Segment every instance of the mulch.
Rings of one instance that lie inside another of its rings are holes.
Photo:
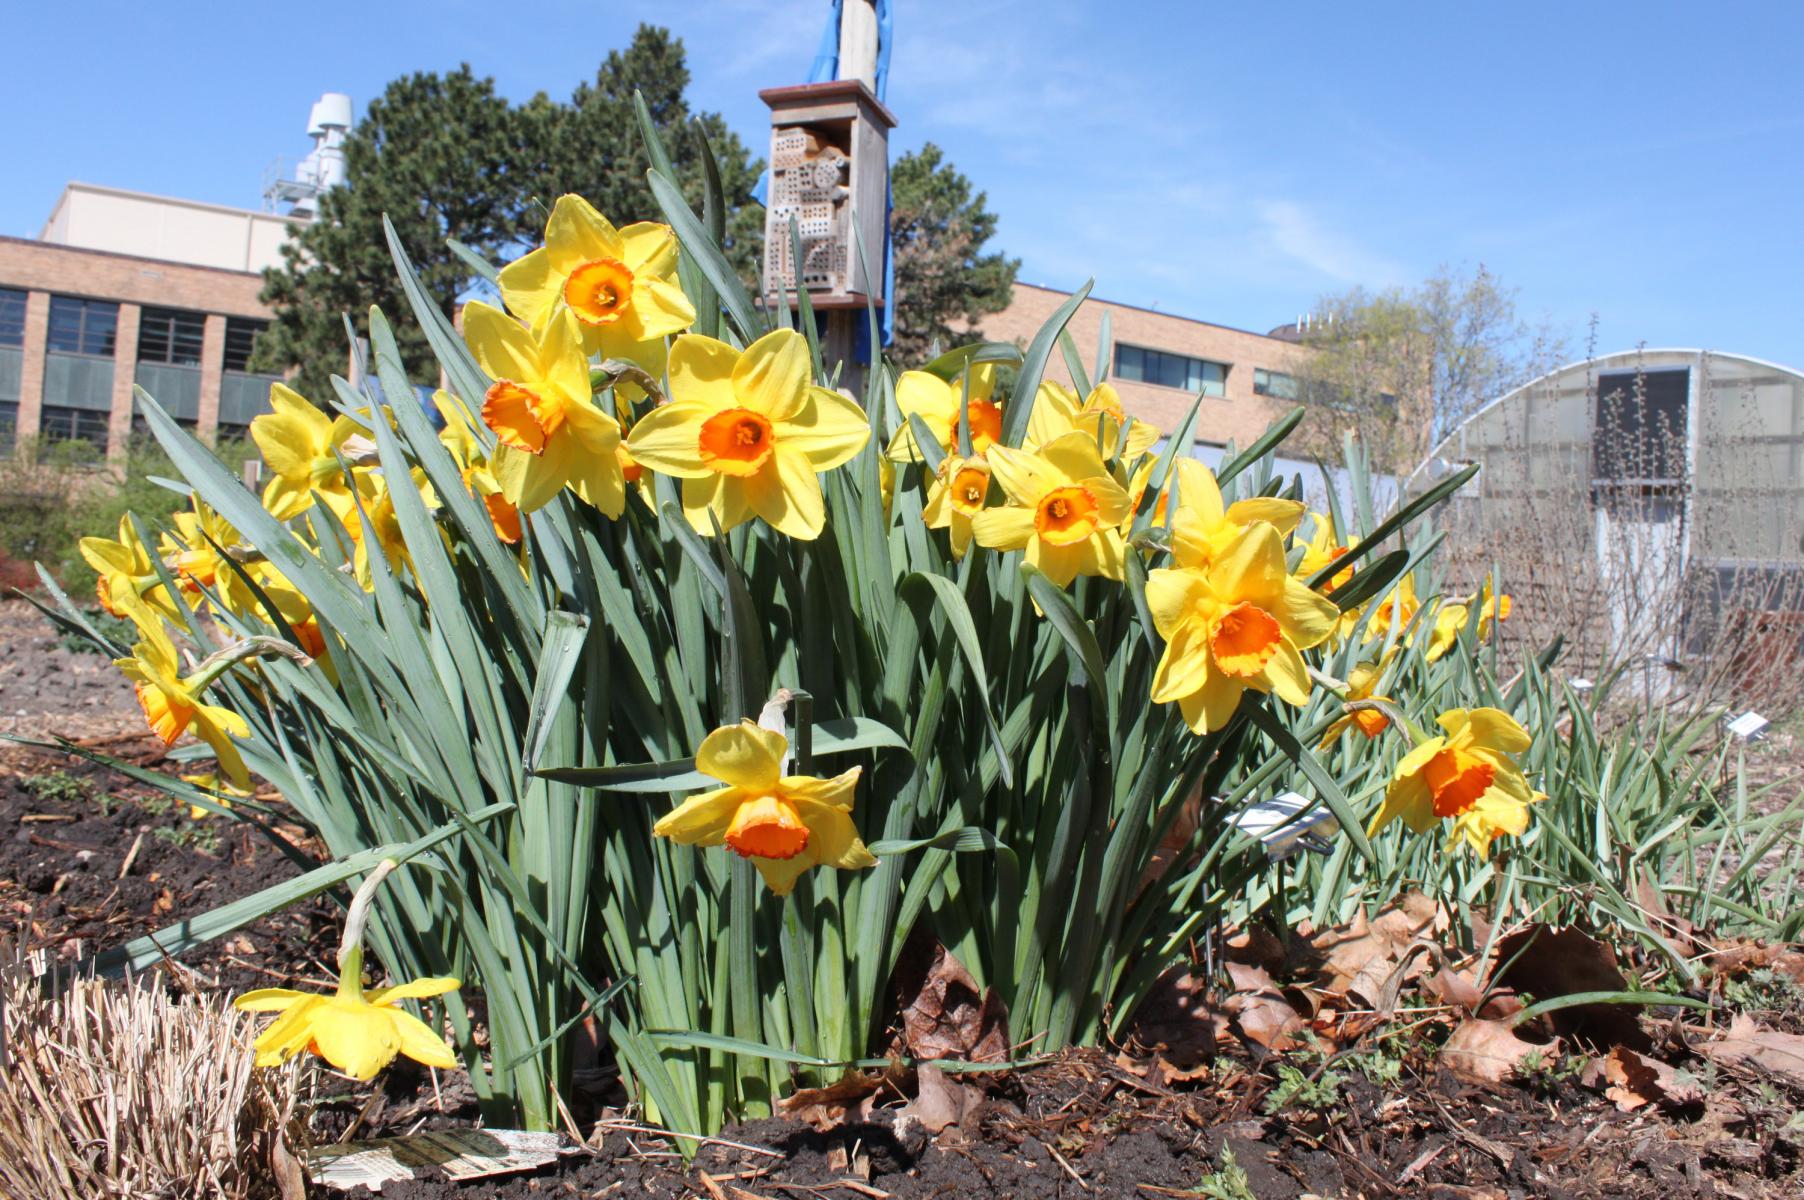
[[[1690,1060],[1707,1098],[1687,1108],[1646,1107],[1630,1112],[1569,1076],[1495,1087],[1472,1086],[1439,1069],[1429,1043],[1401,1055],[1394,1078],[1375,1084],[1355,1056],[1273,1055],[1226,1040],[1209,1066],[1173,1079],[1156,1062],[1079,1050],[1003,1076],[984,1076],[959,1118],[931,1136],[908,1116],[911,1081],[846,1124],[820,1129],[801,1120],[768,1119],[731,1127],[686,1160],[670,1139],[631,1122],[617,1090],[596,1093],[580,1110],[589,1143],[548,1169],[460,1184],[437,1178],[387,1184],[387,1200],[635,1196],[768,1200],[890,1198],[1253,1196],[1261,1200],[1309,1196],[1471,1198],[1804,1197],[1804,1090],[1777,1077]],[[13,747],[0,749],[0,935],[71,961],[265,887],[297,869],[251,828],[217,816],[199,820],[118,774],[63,756]],[[113,756],[164,768],[159,744],[141,733],[131,694],[104,658],[65,648],[54,633],[31,633],[41,619],[16,602],[0,603],[0,713],[13,731],[86,738]],[[267,919],[188,957],[169,976],[171,986],[233,991],[270,985],[327,986],[339,919],[334,904],[322,899]],[[477,1116],[466,1080],[400,1065],[372,1086],[330,1078],[316,1124],[323,1138],[354,1128],[359,1138],[473,1124]],[[1314,1103],[1269,1111],[1280,1064],[1342,1079]],[[1227,1156],[1246,1174],[1245,1192],[1219,1190]],[[1766,1014],[1770,1024],[1798,1029],[1800,1014]]]

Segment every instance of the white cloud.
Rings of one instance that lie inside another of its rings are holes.
[[[1409,276],[1407,270],[1393,260],[1364,248],[1353,238],[1325,226],[1307,207],[1296,201],[1280,199],[1261,201],[1255,210],[1261,235],[1274,251],[1335,282],[1380,287],[1402,282]]]

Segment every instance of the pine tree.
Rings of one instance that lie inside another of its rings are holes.
[[[983,252],[997,225],[997,216],[988,210],[986,193],[973,191],[971,181],[944,160],[943,151],[932,142],[895,160],[891,173],[895,320],[891,355],[904,366],[920,365],[935,344],[943,348],[957,344],[962,335],[954,332],[953,322],[969,322],[1007,307],[1020,262],[998,252]]]

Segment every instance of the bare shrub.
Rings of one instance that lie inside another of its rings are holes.
[[[12,1200],[84,1200],[99,1196],[248,1200],[277,1195],[280,1174],[299,1180],[278,1142],[292,1118],[299,1069],[257,1071],[252,1067],[250,1017],[232,1010],[226,998],[186,996],[172,1000],[156,985],[67,978],[60,989],[45,989],[29,970],[14,970],[3,983],[0,1046],[0,1194]]]
[[[1804,639],[1804,585],[1796,480],[1775,478],[1770,459],[1738,450],[1770,443],[1743,413],[1749,406],[1699,403],[1697,440],[1711,449],[1707,465],[1694,471],[1691,436],[1646,404],[1645,371],[1637,367],[1632,393],[1598,405],[1598,373],[1588,372],[1582,403],[1598,419],[1588,440],[1571,436],[1577,396],[1557,393],[1563,374],[1530,386],[1510,411],[1491,414],[1480,477],[1448,511],[1450,577],[1466,584],[1493,570],[1516,605],[1497,636],[1519,648],[1538,648],[1562,638],[1566,673],[1598,680],[1622,676],[1614,695],[1639,709],[1656,702],[1698,711],[1715,705],[1757,709],[1773,718],[1804,702],[1804,674],[1794,667]],[[1714,397],[1707,355],[1695,387],[1699,397]]]

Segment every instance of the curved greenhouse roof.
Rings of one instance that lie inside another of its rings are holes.
[[[1496,529],[1533,521],[1540,506],[1593,510],[1597,520],[1586,524],[1592,544],[1626,521],[1669,528],[1681,564],[1804,565],[1804,373],[1743,355],[1695,349],[1629,350],[1567,365],[1513,390],[1477,411],[1438,444],[1409,480],[1413,491],[1457,464],[1479,462],[1482,472],[1452,501],[1452,519]]]

